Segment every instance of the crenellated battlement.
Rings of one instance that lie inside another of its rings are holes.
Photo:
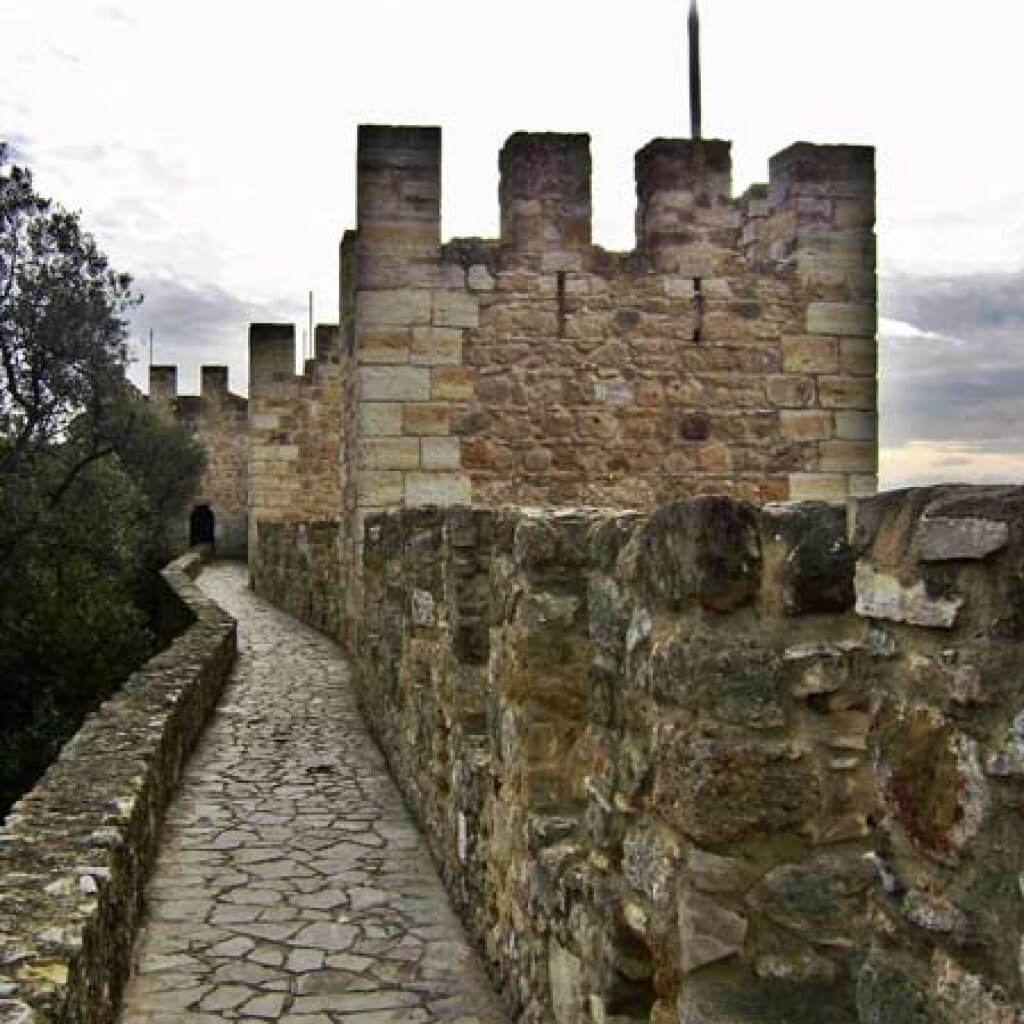
[[[220,556],[239,557],[246,553],[248,399],[230,391],[229,368],[224,365],[203,365],[200,370],[200,395],[182,395],[178,393],[178,366],[154,364],[149,371],[149,398],[161,415],[176,420],[201,442],[206,454],[206,465],[198,487],[182,520],[170,526],[176,544],[184,549],[192,544],[213,542]],[[210,537],[197,535],[197,521],[192,518],[197,508],[210,525]]]
[[[683,493],[730,493],[760,502],[790,498],[838,499],[874,491],[876,470],[874,152],[870,147],[794,144],[770,159],[768,182],[733,197],[731,143],[722,140],[654,139],[635,155],[637,244],[631,253],[612,254],[593,244],[590,139],[586,134],[514,133],[499,153],[501,238],[440,243],[442,133],[439,128],[362,126],[357,157],[358,230],[347,245],[342,290],[358,384],[360,445],[373,453],[352,469],[361,486],[356,504],[368,510],[428,500],[648,506]],[[444,439],[445,463],[425,462],[426,438]]]

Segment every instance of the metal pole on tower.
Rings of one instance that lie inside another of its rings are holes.
[[[688,18],[690,106],[691,128],[691,137],[695,140],[702,138],[702,105],[700,59],[700,24],[697,0],[691,0]]]
[[[315,358],[315,344],[313,331],[314,303],[314,298],[313,291],[310,289],[309,294],[308,318],[309,342],[310,349],[309,358]]]

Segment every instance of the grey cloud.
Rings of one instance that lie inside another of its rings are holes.
[[[969,471],[970,454],[1024,454],[1024,277],[1024,272],[953,277],[893,277],[882,280],[882,314],[934,334],[917,337],[901,337],[883,332],[880,341],[880,402],[882,447],[897,447],[915,441],[956,444],[958,460],[944,463],[950,470]]]
[[[148,361],[148,341],[150,327],[154,332],[154,361],[158,364],[178,364],[180,388],[183,392],[194,391],[198,377],[198,366],[206,364],[228,364],[232,390],[245,394],[248,381],[247,338],[249,322],[302,322],[302,308],[285,303],[250,302],[218,286],[160,277],[143,277],[135,281],[136,290],[144,296],[144,301],[130,317],[131,336],[144,364]]]
[[[31,158],[31,140],[28,136],[18,132],[10,131],[0,137],[0,141],[6,142],[10,160],[17,163],[28,163]]]

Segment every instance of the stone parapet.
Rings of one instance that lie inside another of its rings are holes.
[[[1024,774],[1024,489],[949,487],[895,492],[836,506],[819,502],[756,506],[720,496],[682,500],[647,513],[416,508],[367,518],[356,672],[362,707],[424,829],[450,893],[523,1024],[629,1021],[765,1024],[824,1019],[851,1024],[918,1020],[994,1024],[1024,1016],[1020,956],[1024,926],[1018,879],[1024,831],[1018,811]]]
[[[109,1024],[114,1021],[131,965],[132,944],[141,919],[143,888],[157,850],[161,819],[188,755],[202,731],[233,663],[236,645],[235,622],[192,583],[201,563],[195,554],[184,556],[163,570],[162,620],[185,626],[181,634],[129,678],[120,692],[90,716],[41,780],[13,809],[0,832],[0,1020],[5,1024]]]
[[[255,592],[294,616],[346,645],[349,641],[344,602],[345,587],[350,567],[348,563],[349,546],[343,521],[318,522],[264,522],[259,525],[257,552],[249,566]]]

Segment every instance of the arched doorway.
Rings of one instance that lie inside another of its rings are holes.
[[[214,543],[215,527],[215,516],[209,505],[204,504],[195,506],[190,516],[190,545],[193,546]]]

